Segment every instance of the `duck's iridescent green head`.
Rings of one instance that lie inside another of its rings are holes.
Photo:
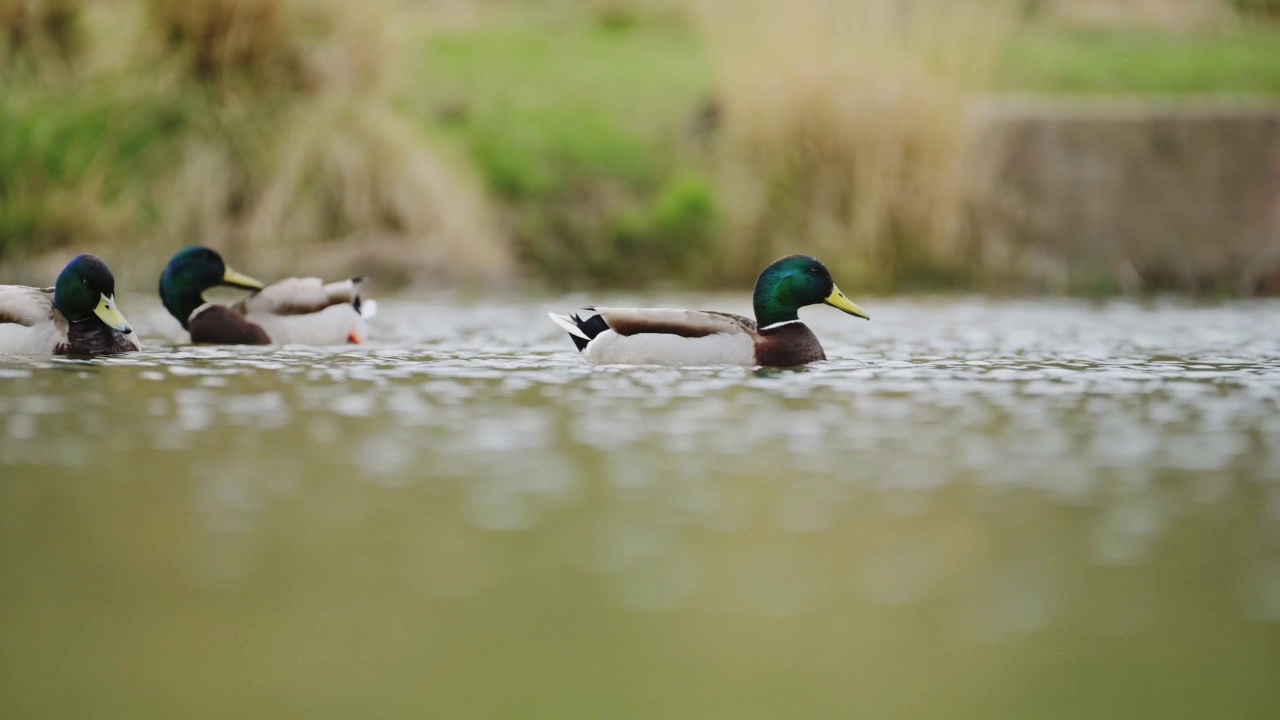
[[[753,303],[758,327],[764,328],[774,324],[798,320],[797,310],[801,307],[822,303],[828,304],[854,316],[869,319],[868,315],[844,295],[834,283],[827,268],[816,258],[805,255],[791,255],[776,260],[762,272],[756,284],[753,299]]]
[[[180,321],[185,329],[189,316],[204,302],[203,293],[210,288],[220,285],[258,291],[264,287],[261,282],[230,269],[216,251],[202,246],[193,246],[182,250],[173,256],[161,274],[159,290],[162,301],[171,314]]]
[[[126,334],[132,331],[127,321],[117,308],[114,297],[115,285],[113,274],[102,260],[93,255],[83,254],[73,259],[58,276],[55,287],[54,305],[68,321],[77,322],[87,320],[95,316],[113,330]]]

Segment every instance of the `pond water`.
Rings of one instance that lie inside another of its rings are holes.
[[[179,347],[169,338],[177,327],[150,297],[127,297],[121,306],[150,343],[147,352],[102,360],[0,360],[0,712],[4,717],[187,718],[196,717],[681,718],[875,717],[931,718],[1278,717],[1280,697],[1280,305],[866,299],[870,324],[821,307],[804,311],[832,359],[799,372],[722,368],[585,367],[544,311],[584,305],[582,296],[529,304],[384,300],[369,345],[352,349]],[[670,296],[595,299],[744,311],[741,297]]]

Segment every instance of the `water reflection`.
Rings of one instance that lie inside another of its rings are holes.
[[[373,708],[391,713],[431,667],[467,668],[425,683],[461,716],[495,709],[477,698],[494,666],[510,667],[508,683],[574,696],[589,677],[606,697],[641,684],[699,677],[703,690],[674,691],[673,707],[739,717],[776,715],[733,698],[803,689],[798,714],[824,714],[859,699],[888,710],[907,707],[901,679],[926,666],[948,675],[923,714],[990,717],[996,705],[966,700],[973,687],[1043,687],[1016,706],[1035,716],[1081,679],[1039,672],[1057,661],[1105,669],[1134,686],[1215,679],[1214,688],[1163,706],[1174,715],[1228,705],[1243,713],[1277,704],[1275,642],[1280,641],[1280,343],[1262,330],[1280,306],[1260,302],[1199,309],[1172,305],[992,302],[883,303],[871,325],[813,313],[832,360],[801,371],[584,367],[539,307],[454,305],[384,302],[372,345],[356,349],[174,347],[157,338],[142,355],[91,361],[40,360],[0,362],[0,597],[0,667],[0,696],[49,700],[61,686],[49,646],[74,647],[72,665],[90,686],[115,687],[109,667],[139,668],[180,647],[203,646],[213,670],[161,669],[172,689],[155,701],[157,717],[187,708],[216,684],[251,699],[253,685],[234,669],[248,661],[263,683],[298,683],[297,692],[342,702],[327,658],[357,652],[389,694]],[[1217,650],[1167,665],[1170,649],[1209,640]],[[1108,637],[1126,637],[1125,650],[1097,655]],[[858,680],[836,682],[835,668],[858,668]],[[631,668],[611,675],[581,658]],[[261,641],[232,642],[248,626]],[[548,717],[570,708],[547,700]],[[1158,680],[1141,669],[1166,663]]]

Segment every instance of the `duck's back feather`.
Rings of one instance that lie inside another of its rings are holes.
[[[333,305],[342,304],[352,304],[358,311],[360,302],[359,288],[364,279],[357,278],[326,284],[321,279],[312,277],[308,278],[289,278],[272,284],[260,291],[242,299],[232,306],[246,314],[303,315],[319,312]]]
[[[619,308],[595,307],[595,311],[611,329],[623,336],[631,336],[641,334],[668,334],[688,338],[698,338],[716,334],[755,333],[755,323],[751,319],[738,315],[721,312],[658,308]]]

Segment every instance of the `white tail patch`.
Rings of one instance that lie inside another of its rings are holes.
[[[549,312],[548,313],[549,318],[563,329],[572,335],[580,338],[584,340],[591,340],[577,325],[570,317]]]
[[[362,298],[360,301],[360,316],[364,319],[372,318],[377,312],[378,308],[378,304],[375,300]]]

